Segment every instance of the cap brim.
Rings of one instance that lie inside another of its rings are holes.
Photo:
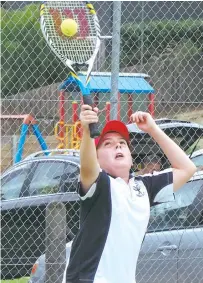
[[[115,120],[112,120],[108,122],[107,123],[104,127],[102,131],[100,136],[99,137],[95,139],[95,144],[97,148],[101,142],[103,138],[107,133],[114,132],[119,133],[129,144],[130,137],[129,139],[129,134],[128,130],[126,126],[123,122]]]

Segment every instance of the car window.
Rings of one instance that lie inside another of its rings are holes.
[[[72,163],[66,163],[66,166],[63,177],[63,191],[66,192],[77,192],[78,183],[79,171],[80,171],[79,166]]]
[[[29,193],[31,196],[36,195],[40,195],[58,193],[60,190],[60,186],[61,178],[63,174],[65,166],[65,162],[46,161],[44,162],[39,162],[35,171],[29,187]]]
[[[203,155],[200,155],[192,158],[191,159],[194,163],[196,166],[197,167],[203,167]]]
[[[25,164],[13,169],[15,170],[11,172],[2,178],[1,183],[1,194],[2,200],[6,200],[13,199],[21,197],[22,188],[28,174],[29,168],[30,168],[30,164]]]
[[[193,227],[198,225],[200,217],[201,211],[203,209],[202,204],[203,200],[203,196],[199,193],[201,189],[200,188],[203,184],[203,180],[197,180],[186,183],[181,189],[174,193],[174,200],[172,201],[164,202],[154,206],[151,209],[150,219],[148,229],[148,231],[167,230],[171,229],[184,228],[188,226]]]

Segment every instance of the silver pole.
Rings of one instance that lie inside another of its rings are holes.
[[[117,119],[118,105],[118,89],[119,69],[120,48],[120,38],[121,18],[121,1],[113,1],[113,24],[112,45],[112,53],[111,72],[112,72],[111,77],[111,94],[110,98],[111,106],[111,111],[110,118],[114,120]]]
[[[141,20],[142,18],[141,23],[141,53],[140,58],[141,56],[140,64],[141,62],[141,68],[140,72],[143,72],[143,59],[144,53],[143,55],[144,47],[144,43],[143,39],[144,35],[144,3],[145,5],[144,1],[141,1]]]

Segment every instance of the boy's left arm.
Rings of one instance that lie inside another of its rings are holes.
[[[162,150],[169,160],[173,169],[173,181],[174,191],[176,191],[188,181],[193,175],[196,171],[196,167],[194,164],[179,146],[164,133],[156,124],[154,120],[149,113],[143,112],[135,112],[131,117],[132,121],[136,123],[139,128],[150,135],[159,145]]]

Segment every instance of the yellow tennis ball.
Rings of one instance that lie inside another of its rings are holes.
[[[78,30],[78,26],[75,20],[71,19],[66,19],[62,21],[61,26],[61,30],[64,35],[68,37],[72,37],[73,36],[77,33]]]

